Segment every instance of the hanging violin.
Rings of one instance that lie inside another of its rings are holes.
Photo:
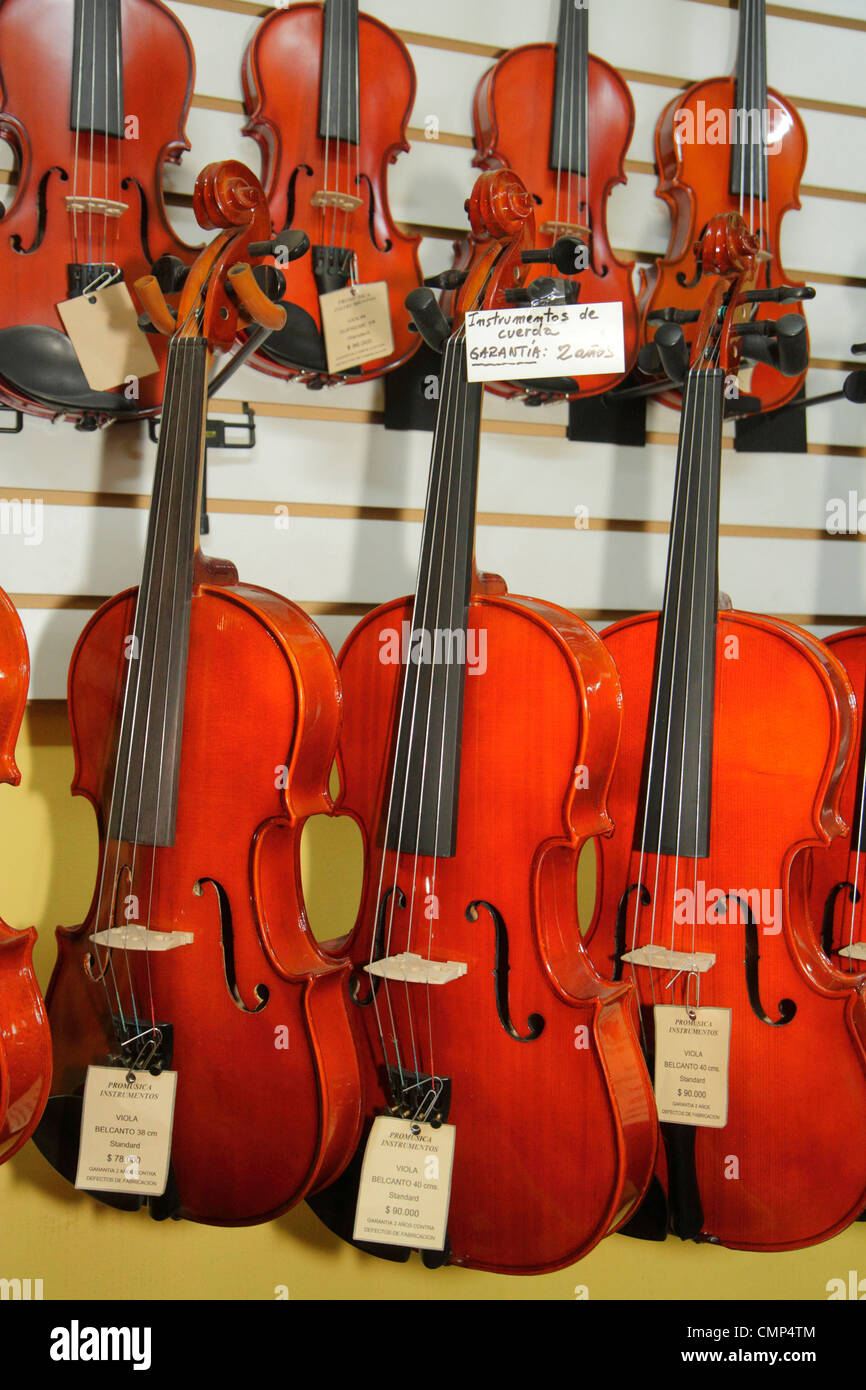
[[[93,803],[100,831],[99,880],[84,924],[58,930],[58,957],[47,998],[56,1051],[52,1094],[36,1142],[66,1177],[75,1173],[82,1084],[89,1064],[118,1065],[120,1076],[168,1067],[178,1074],[169,1178],[165,1194],[150,1198],[151,1214],[225,1225],[269,1220],[338,1173],[354,1152],[362,1114],[346,964],[321,954],[307,924],[299,871],[299,838],[307,817],[332,810],[327,787],[339,725],[341,697],[335,661],[321,633],[302,610],[270,591],[240,583],[233,565],[201,555],[198,532],[208,368],[214,349],[226,350],[250,322],[279,328],[284,315],[258,284],[282,293],[248,257],[270,235],[267,204],[259,182],[243,164],[231,161],[206,167],[197,180],[193,204],[201,226],[223,229],[195,263],[182,288],[176,320],[153,276],[138,281],[137,292],[151,323],[172,337],[141,586],[110,599],[89,621],[73,653],[69,676],[69,703],[76,762],[75,790]],[[102,1199],[126,1208],[142,1205],[134,1191]]]
[[[161,407],[166,355],[162,341],[152,343],[158,369],[131,385],[96,391],[89,386],[56,305],[123,281],[128,286],[167,256],[188,264],[194,253],[174,234],[165,212],[161,183],[165,162],[177,163],[189,146],[183,131],[193,91],[194,60],[187,32],[161,0],[0,0],[0,136],[11,146],[18,165],[18,186],[12,205],[0,215],[0,278],[4,287],[0,317],[0,399],[11,407],[48,418],[62,415],[89,429],[114,418],[133,418],[155,413]]]
[[[556,44],[532,44],[506,52],[482,78],[474,97],[473,118],[477,153],[472,163],[481,169],[509,168],[517,174],[532,194],[539,228],[537,261],[546,264],[545,276],[576,275],[583,303],[618,302],[622,303],[625,371],[617,374],[584,375],[548,381],[495,384],[496,394],[520,395],[535,404],[553,396],[584,397],[608,391],[632,371],[639,347],[639,316],[632,278],[633,264],[620,261],[609,246],[605,212],[611,189],[625,180],[624,161],[634,128],[634,107],[628,87],[616,70],[588,51],[589,4],[560,0]],[[562,236],[576,239],[577,247],[557,263],[554,248]]]
[[[693,347],[701,310],[715,292],[700,264],[695,268],[692,247],[714,215],[737,211],[758,241],[757,276],[751,312],[754,325],[746,347],[755,367],[739,386],[738,413],[773,410],[791,400],[801,388],[807,367],[791,378],[779,375],[774,329],[780,315],[803,314],[801,300],[814,296],[814,290],[792,284],[780,260],[780,229],[785,211],[800,208],[798,194],[807,152],[805,129],[794,105],[767,86],[765,0],[740,0],[736,72],[733,78],[712,78],[694,84],[668,104],[657,122],[655,142],[659,182],[656,195],[668,204],[673,219],[667,255],[657,260],[641,298],[642,336],[641,369],[664,379],[664,371],[654,347],[653,334],[657,324],[670,319],[682,325],[687,346]],[[681,392],[666,390],[657,397],[669,405],[680,406]]]
[[[663,610],[617,623],[602,634],[622,680],[625,721],[608,804],[616,831],[599,849],[600,895],[586,945],[598,970],[633,982],[644,1050],[655,1070],[657,1098],[667,1068],[689,1077],[659,1105],[664,1143],[655,1184],[630,1233],[662,1238],[669,1228],[682,1237],[753,1250],[794,1249],[827,1239],[856,1218],[866,1199],[866,983],[833,969],[815,940],[800,872],[809,846],[824,846],[845,829],[839,814],[841,780],[855,753],[856,711],[851,685],[839,661],[815,639],[790,624],[718,607],[718,549],[721,436],[726,374],[737,371],[750,330],[749,312],[759,275],[758,242],[735,213],[712,219],[699,248],[703,278],[715,290],[703,308],[685,373],[677,360],[670,375],[685,382]],[[666,322],[655,338],[664,359],[685,354],[682,326]],[[674,1006],[685,1055],[676,1051],[657,1006]]]
[[[263,149],[263,175],[274,228],[304,229],[313,245],[310,258],[284,269],[287,285],[285,330],[275,332],[250,363],[270,375],[285,378],[299,376],[308,386],[370,380],[403,364],[418,347],[418,338],[410,332],[403,309],[406,295],[422,281],[417,249],[421,238],[400,233],[390,217],[386,184],[387,166],[409,147],[405,131],[415,98],[415,73],[407,48],[397,36],[376,18],[359,13],[357,0],[324,0],[324,4],[293,4],[268,14],[258,27],[244,57],[242,76],[248,122],[243,131]],[[386,282],[394,349],[389,354],[330,373],[324,347],[319,296],[352,285]]]
[[[24,931],[10,929],[0,918],[0,1165],[25,1145],[39,1121],[48,1096],[51,1076],[51,1042],[43,999],[33,970],[32,955],[36,934],[34,927]],[[26,640],[19,616],[5,592],[0,589],[0,782],[17,786],[21,777],[13,755],[28,694],[29,660]]]
[[[453,332],[428,288],[411,294],[408,304],[425,341],[444,350],[438,416],[423,527],[417,594],[379,607],[353,631],[339,656],[346,706],[339,755],[342,809],[361,826],[368,857],[358,921],[346,945],[357,968],[355,999],[364,1020],[368,1127],[375,1111],[457,1126],[445,1251],[424,1251],[425,1262],[523,1274],[558,1268],[586,1253],[632,1211],[650,1178],[656,1143],[655,1108],[628,1007],[629,987],[603,981],[588,964],[577,919],[575,883],[578,854],[589,838],[611,831],[604,801],[619,737],[620,699],[615,667],[594,632],[570,612],[507,593],[502,579],[476,571],[473,554],[482,387],[467,380],[463,315],[469,308],[501,308],[523,293],[521,251],[534,246],[533,200],[510,170],[481,174],[468,204],[477,256],[460,291]],[[351,1237],[361,1153],[341,1180],[310,1203],[327,1225]],[[361,1245],[388,1258],[408,1258],[408,1248]],[[559,280],[561,296],[575,298],[568,280]]]

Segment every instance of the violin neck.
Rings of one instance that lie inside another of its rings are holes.
[[[738,114],[736,133],[731,152],[731,192],[751,201],[765,201],[767,196],[766,127],[769,118],[767,112],[766,8],[765,0],[740,0],[740,15],[735,83],[735,107]]]
[[[433,856],[447,856],[455,854],[463,701],[468,654],[468,616],[473,569],[473,552],[482,395],[482,384],[467,382],[463,332],[451,337],[445,351],[438,415],[425,510],[417,587],[410,632],[400,636],[406,671],[396,746],[386,842],[392,848]]]
[[[560,5],[556,51],[556,66],[551,138],[550,168],[586,176],[588,164],[588,11],[587,5],[577,5],[574,0],[560,0]]]
[[[71,131],[84,130],[120,139],[124,138],[123,64],[120,0],[74,0],[74,33],[70,111],[69,119]]]
[[[117,773],[109,823],[110,838],[157,846],[171,845],[174,839],[195,554],[197,549],[206,401],[207,345],[203,338],[174,339],[169,346],[165,393],[142,578],[139,588],[133,635],[126,638],[127,671],[117,755]]]
[[[643,846],[651,852],[705,857],[709,852],[718,572],[718,541],[721,441],[724,394],[724,371],[712,368],[688,373],[681,421],[664,601],[661,616],[654,703],[646,776],[645,814]]]
[[[359,19],[358,0],[325,0],[322,49],[319,125],[319,138],[350,142],[356,146],[359,142],[359,61],[358,57]]]

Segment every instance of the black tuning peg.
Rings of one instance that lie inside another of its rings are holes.
[[[272,239],[267,241],[250,243],[248,249],[249,255],[253,257],[275,256],[280,264],[286,264],[303,256],[309,250],[310,240],[306,233],[299,229],[285,229]]]
[[[467,278],[468,270],[449,269],[433,276],[427,277],[423,280],[423,286],[446,291],[456,290],[461,287]]]
[[[562,275],[570,276],[575,274],[584,267],[580,264],[586,249],[584,243],[577,237],[565,235],[558,238],[551,248],[538,248],[521,252],[521,259],[524,264],[534,264],[539,263],[555,265]]]
[[[405,302],[412,316],[413,325],[430,348],[437,352],[442,350],[451,333],[451,324],[442,311],[432,289],[428,287],[418,287],[407,295]]]
[[[812,286],[781,286],[773,289],[755,290],[746,292],[742,297],[743,301],[753,303],[769,302],[784,303],[801,301],[814,299],[816,292]]]
[[[183,287],[189,272],[189,267],[177,257],[170,255],[163,255],[154,262],[151,268],[152,273],[164,295],[178,293]]]
[[[860,355],[866,353],[866,342],[851,345],[851,350],[852,354]]]
[[[658,328],[654,336],[654,343],[662,369],[671,381],[680,383],[687,373],[689,364],[689,354],[681,325],[675,322],[664,322]]]
[[[700,310],[687,310],[669,307],[652,311],[647,314],[647,322],[655,323],[670,322],[681,324],[696,322],[700,316]]]
[[[849,374],[842,386],[842,393],[846,399],[853,403],[861,404],[866,403],[866,369],[859,369]]]
[[[793,377],[806,370],[808,363],[808,340],[805,320],[800,314],[785,314],[778,319],[742,323],[735,326],[741,340],[743,356],[774,367],[786,376]]]
[[[264,264],[260,264],[253,267],[252,274],[260,288],[273,302],[279,302],[283,297],[286,291],[286,284],[285,277],[278,268]]]
[[[538,277],[528,285],[520,288],[508,288],[504,290],[504,297],[507,304],[515,306],[541,306],[547,304],[568,304],[578,302],[580,287],[572,281],[547,277]]]

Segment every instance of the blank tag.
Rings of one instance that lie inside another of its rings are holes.
[[[167,1185],[177,1074],[166,1070],[153,1077],[148,1071],[134,1071],[130,1083],[128,1068],[89,1066],[85,1082],[76,1187],[93,1191],[120,1191],[162,1196]]]
[[[387,288],[385,281],[336,290],[319,296],[322,323],[329,372],[335,374],[371,361],[390,356],[394,347]]]
[[[730,1008],[698,1008],[695,1019],[691,1020],[684,1006],[656,1005],[654,1009],[655,1031],[655,1073],[654,1086],[659,1120],[702,1127],[723,1128],[727,1121],[728,1097],[728,1071],[732,1012]]]
[[[422,1122],[379,1116],[374,1121],[365,1151],[356,1212],[353,1239],[423,1249],[444,1250],[456,1130],[454,1125],[433,1126]]]
[[[143,378],[157,370],[158,364],[146,336],[138,326],[138,315],[125,283],[120,281],[103,289],[59,303],[57,308],[89,386],[94,390],[107,390],[124,384],[129,377]]]
[[[620,373],[625,370],[622,302],[598,302],[471,311],[466,314],[466,360],[468,381],[488,381]]]

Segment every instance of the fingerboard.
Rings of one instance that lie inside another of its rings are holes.
[[[123,65],[120,0],[74,0],[74,37],[72,61],[72,78],[69,121],[71,130],[105,135],[118,139],[124,139]]]
[[[735,84],[735,114],[736,126],[731,138],[731,194],[743,199],[743,214],[749,222],[748,203],[764,203],[768,197],[766,144],[767,101],[766,14],[765,0],[740,0],[740,16]]]
[[[359,141],[359,15],[358,0],[325,0],[323,31],[319,120],[319,138],[345,141],[357,145]]]
[[[588,158],[588,8],[571,0],[560,0],[556,56],[555,82],[551,134],[550,169],[586,175]]]

